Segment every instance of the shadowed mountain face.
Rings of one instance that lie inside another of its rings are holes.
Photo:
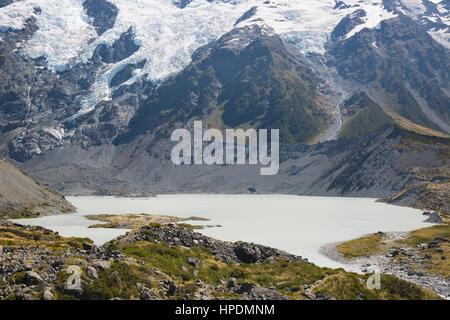
[[[342,112],[345,118],[345,122],[339,133],[340,137],[351,138],[359,137],[371,132],[373,132],[386,125],[392,125],[394,122],[392,118],[387,114],[383,110],[379,105],[372,101],[372,99],[364,92],[354,94],[351,98],[347,100],[343,107]]]
[[[180,73],[161,85],[147,101],[130,123],[128,131],[123,137],[119,137],[118,142],[128,141],[132,138],[145,133],[159,131],[167,135],[176,123],[184,123],[193,118],[211,120],[217,128],[246,126],[268,128],[280,128],[281,141],[293,143],[312,141],[325,127],[326,113],[318,107],[317,99],[319,94],[317,90],[318,79],[310,69],[301,63],[288,52],[280,38],[273,34],[271,30],[255,26],[234,30],[208,46],[201,48],[194,54],[192,63]],[[212,120],[212,113],[218,118]]]

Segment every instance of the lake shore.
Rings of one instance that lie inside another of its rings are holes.
[[[94,214],[120,215],[125,213],[134,214],[145,213],[155,215],[170,216],[185,219],[195,216],[199,216],[211,219],[211,221],[188,221],[187,223],[197,226],[219,225],[223,228],[206,228],[198,231],[202,234],[226,241],[244,241],[253,242],[281,249],[294,254],[306,257],[318,265],[337,268],[348,266],[330,259],[319,252],[320,247],[328,243],[356,238],[364,234],[381,230],[387,231],[392,230],[407,231],[426,226],[420,211],[418,210],[375,202],[376,199],[351,198],[311,197],[283,195],[164,195],[148,198],[86,197],[66,197],[79,209],[76,213],[65,216],[55,216],[26,220],[18,220],[19,223],[37,225],[57,231],[63,236],[90,237],[98,246],[124,233],[128,230],[105,228],[95,229],[89,227],[94,223],[85,217]],[[360,271],[360,267],[348,271]]]
[[[362,273],[372,274],[376,272],[383,274],[391,274],[408,281],[429,289],[437,293],[442,297],[446,299],[450,299],[450,278],[446,275],[440,274],[435,271],[431,273],[429,267],[430,253],[432,248],[439,247],[436,251],[442,254],[448,255],[448,249],[439,249],[440,240],[432,240],[428,243],[424,243],[414,247],[399,244],[407,241],[411,237],[409,232],[389,232],[385,233],[379,233],[344,242],[331,243],[322,247],[320,251],[324,255],[336,261],[344,264],[362,266]],[[344,244],[353,243],[362,239],[375,236],[382,236],[382,248],[371,253],[368,249],[366,254],[357,254],[353,257],[345,256],[338,248]],[[447,273],[449,271],[447,262]],[[414,232],[420,231],[416,229]]]

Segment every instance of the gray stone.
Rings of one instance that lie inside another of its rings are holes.
[[[187,259],[188,264],[193,265],[191,266],[196,267],[203,263],[203,261],[199,259],[190,257],[190,258]],[[194,241],[195,244],[195,241],[199,242],[196,240],[195,240]]]
[[[43,280],[41,276],[35,272],[31,271],[27,271],[25,277],[25,281],[27,285],[37,285],[43,283]]]
[[[228,280],[227,288],[232,289],[230,288],[235,288],[239,285],[238,284],[235,278],[230,278],[229,282]]]
[[[92,266],[88,266],[86,269],[86,274],[89,278],[94,279],[98,279],[98,274],[97,270],[93,267]]]
[[[53,296],[54,297],[50,290],[46,290],[44,293],[42,298],[44,299],[42,300],[53,300]]]
[[[92,265],[93,266],[98,270],[107,270],[111,268],[111,263],[109,261],[103,260],[97,260],[93,262]]]
[[[247,282],[246,282],[242,284],[238,292],[242,294],[243,293],[251,293],[252,291],[256,286],[255,284]]]

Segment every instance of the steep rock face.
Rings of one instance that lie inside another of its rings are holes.
[[[301,63],[288,52],[280,39],[269,29],[253,26],[234,30],[223,36],[217,41],[194,52],[192,63],[180,73],[161,85],[138,112],[130,123],[128,131],[118,142],[129,141],[136,136],[150,132],[161,131],[166,134],[177,123],[184,123],[193,117],[206,118],[214,112],[223,114],[216,120],[215,127],[236,127],[245,126],[248,122],[252,127],[275,128],[280,129],[281,139],[286,142],[304,142],[315,138],[325,126],[325,112],[321,110],[316,100],[320,94],[317,90],[318,80],[311,70]]]
[[[30,217],[38,215],[43,215],[72,212],[76,209],[59,194],[40,184],[7,162],[0,159],[0,218],[11,217]]]
[[[349,39],[332,43],[329,49],[330,57],[330,63],[335,66],[343,77],[352,81],[357,89],[366,91],[382,108],[390,110],[412,122],[438,131],[450,133],[450,97],[446,94],[450,87],[450,69],[449,50],[437,42],[427,33],[425,28],[406,16],[400,14],[398,18],[390,19],[382,22],[379,29],[365,29]]]
[[[23,162],[23,168],[61,190],[71,192],[130,194],[186,190],[227,190],[244,192],[248,190],[310,194],[381,195],[389,190],[396,191],[415,177],[404,170],[404,158],[400,156],[393,139],[373,141],[367,145],[367,136],[394,122],[408,128],[419,128],[422,133],[448,132],[449,65],[444,31],[446,2],[415,1],[389,0],[379,1],[357,0],[337,1],[335,7],[326,0],[299,10],[297,2],[285,3],[290,13],[280,19],[281,7],[274,2],[263,2],[252,8],[238,1],[207,1],[194,8],[190,0],[170,1],[141,14],[136,9],[146,8],[149,3],[120,0],[113,2],[87,0],[69,8],[81,13],[88,29],[94,26],[96,30],[85,42],[64,43],[71,49],[80,44],[80,56],[93,54],[91,58],[73,57],[64,69],[54,69],[55,51],[36,59],[28,57],[25,48],[31,43],[33,49],[42,49],[32,39],[42,31],[47,42],[53,45],[52,30],[39,30],[40,22],[53,24],[49,16],[58,7],[48,2],[37,8],[21,29],[2,27],[0,46],[0,155]],[[192,119],[203,119],[207,126],[222,129],[232,127],[279,128],[287,149],[304,150],[295,156],[306,159],[290,159],[282,165],[280,176],[263,182],[255,170],[224,168],[177,168],[170,161],[171,145],[167,138],[174,127],[190,127]],[[423,167],[437,159],[428,145],[415,163]],[[341,178],[330,187],[332,179],[350,163],[354,163],[347,187]],[[296,143],[313,143],[337,137],[341,128],[340,137],[355,139],[309,147]],[[218,11],[232,6],[237,15],[229,14],[225,19]],[[12,7],[34,9],[28,1],[22,1]],[[167,13],[167,24],[160,24],[159,9]],[[378,157],[365,151],[377,143]],[[230,179],[218,188],[223,175],[230,174]],[[190,26],[180,29],[176,21],[182,21]],[[379,175],[372,186],[369,175]],[[8,1],[0,1],[0,7],[12,4]],[[332,134],[322,134],[328,125]],[[366,173],[360,172],[358,165],[364,165]],[[399,160],[392,170],[388,164]],[[319,174],[324,170],[328,172],[328,178]],[[367,155],[360,158],[350,152]],[[334,149],[333,157],[326,154]],[[324,48],[326,39],[332,41]]]

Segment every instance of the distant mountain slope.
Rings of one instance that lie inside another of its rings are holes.
[[[393,119],[386,114],[379,105],[374,102],[363,92],[351,96],[351,98],[347,100],[343,107],[342,114],[343,112],[345,121],[339,133],[339,137],[351,138],[360,136],[374,131],[388,124],[392,124],[394,123]]]
[[[401,128],[385,126],[368,135],[350,139],[342,139],[309,146],[300,144],[282,144],[280,150],[280,169],[277,175],[268,177],[260,176],[259,166],[205,166],[191,165],[175,166],[170,159],[171,148],[175,145],[162,140],[158,142],[150,135],[144,135],[132,143],[116,146],[109,145],[87,149],[68,147],[52,150],[38,158],[33,159],[23,164],[23,168],[32,172],[35,177],[48,181],[49,185],[65,194],[82,195],[103,193],[117,195],[146,195],[154,193],[245,193],[254,189],[259,193],[282,193],[303,195],[389,197],[399,192],[407,185],[418,182],[414,169],[419,168],[427,169],[438,168],[449,162],[448,154],[450,146],[450,139],[418,135],[426,138],[426,144],[418,138],[407,146],[403,143],[408,137],[407,131]]]
[[[24,162],[49,150],[66,146],[89,148],[123,140],[175,121],[204,116],[211,124],[224,127],[231,126],[279,127],[283,141],[291,143],[324,141],[336,138],[341,121],[339,110],[343,97],[364,90],[376,104],[413,123],[437,131],[448,132],[449,121],[448,40],[448,1],[408,0],[352,0],[340,1],[318,0],[278,0],[261,2],[256,0],[220,1],[199,0],[165,1],[157,0],[9,1],[0,2],[0,156]],[[250,46],[237,50],[213,50],[204,57],[199,56],[200,48],[220,47],[219,39],[234,33],[233,40]],[[273,30],[271,35],[258,43],[245,41],[250,35],[235,30],[256,27]],[[150,121],[137,120],[136,111]],[[227,61],[229,70],[218,65]],[[171,110],[163,116],[159,112]]]
[[[275,128],[280,129],[281,141],[292,143],[308,142],[316,138],[326,126],[326,114],[317,101],[321,95],[317,89],[319,81],[312,71],[288,52],[280,38],[269,28],[254,26],[238,28],[226,34],[216,41],[194,53],[192,63],[181,72],[161,85],[138,111],[128,126],[128,131],[123,137],[119,137],[118,142],[147,133],[164,132],[167,138],[177,123],[185,123],[192,118],[203,119],[214,113],[218,115],[216,120],[209,117],[214,127],[260,127],[268,129]]]
[[[0,218],[7,217],[31,217],[39,215],[44,215],[60,213],[68,213],[75,209],[70,203],[57,193],[40,184],[9,163],[0,159]]]
[[[399,14],[397,18],[382,21],[379,29],[365,29],[348,39],[332,43],[329,51],[331,64],[335,66],[343,77],[351,82],[353,87],[369,94],[372,100],[384,109],[387,109],[416,124],[450,134],[450,57],[450,50],[435,41],[427,32],[426,28],[403,14]]]

